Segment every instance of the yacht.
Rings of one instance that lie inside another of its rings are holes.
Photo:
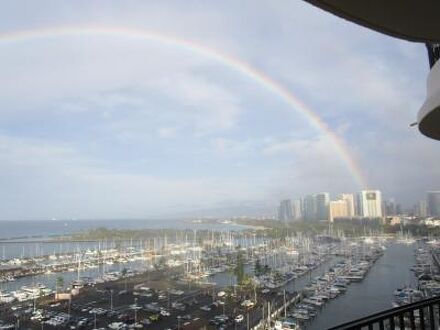
[[[4,293],[0,292],[0,303],[9,303],[13,302],[16,298],[12,296],[8,293]]]

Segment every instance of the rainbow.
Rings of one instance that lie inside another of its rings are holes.
[[[101,36],[120,37],[160,43],[164,45],[181,48],[185,50],[210,59],[230,68],[244,76],[250,79],[281,99],[288,105],[302,114],[309,122],[312,126],[331,140],[336,152],[344,163],[358,187],[363,189],[367,187],[366,181],[362,172],[356,161],[352,156],[346,143],[334,132],[330,128],[316,113],[284,86],[273,79],[263,72],[240,59],[220,51],[190,40],[134,28],[93,26],[63,26],[28,30],[10,31],[0,33],[0,42],[11,42],[24,41],[32,39],[55,37],[78,36]]]

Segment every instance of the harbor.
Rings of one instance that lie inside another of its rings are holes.
[[[410,245],[406,245],[397,243],[393,243],[388,246],[384,254],[375,264],[361,282],[352,283],[343,295],[333,300],[322,308],[316,318],[307,328],[315,330],[326,329],[336,325],[386,309],[392,308],[393,294],[396,288],[415,284],[415,279],[410,272],[410,268],[414,262],[414,244]],[[361,304],[357,303],[360,301],[364,302]]]
[[[0,329],[16,329],[18,321],[30,328],[56,328],[87,329],[93,326],[100,328],[142,328],[221,329],[320,329],[391,306],[393,295],[399,286],[415,284],[415,278],[410,271],[415,261],[415,243],[404,244],[395,239],[377,236],[352,238],[341,236],[291,234],[284,237],[269,237],[248,231],[200,232],[192,231],[173,237],[161,236],[143,241],[128,241],[94,245],[76,251],[2,260],[3,267],[0,299],[2,311]],[[335,311],[363,295],[369,300],[368,309],[355,304],[343,314],[343,318],[335,318]],[[10,273],[11,260],[27,272]],[[419,251],[420,268],[426,255]]]

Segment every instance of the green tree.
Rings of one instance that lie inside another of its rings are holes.
[[[154,264],[155,265],[153,265],[156,271],[163,271],[166,265],[166,261],[164,257],[160,257]]]
[[[255,262],[254,267],[254,273],[256,276],[260,276],[261,275],[263,270],[262,267],[262,266],[259,259],[258,258]]]
[[[232,309],[235,305],[235,301],[232,288],[231,289],[230,287],[225,290],[226,291],[226,295],[224,300],[225,304],[225,308],[228,314],[230,314],[234,311]]]
[[[56,292],[58,293],[60,289],[63,289],[64,285],[64,280],[63,276],[59,275],[58,277],[57,275],[56,282]]]
[[[256,289],[257,291],[257,284],[254,280],[253,278],[246,274],[245,275],[242,285],[242,290],[246,297],[249,298],[249,297],[256,302],[257,296]]]
[[[125,266],[121,271],[121,274],[124,278],[127,274],[128,270]]]
[[[265,266],[264,264],[263,273],[264,274],[268,274],[271,270],[271,268],[266,264]]]
[[[234,268],[234,273],[236,277],[237,281],[237,282],[240,286],[242,284],[245,277],[244,264],[243,252],[240,249],[237,254],[236,265],[235,270]]]

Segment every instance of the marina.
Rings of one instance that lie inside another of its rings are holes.
[[[321,311],[318,316],[310,325],[307,329],[325,329],[350,320],[358,318],[383,310],[388,309],[392,307],[393,294],[397,287],[407,286],[415,283],[415,279],[410,270],[414,262],[414,252],[415,244],[408,245],[396,243],[388,245],[385,255],[376,262],[362,282],[354,283],[350,286],[346,293],[328,304]],[[355,303],[363,300],[362,304]],[[344,313],[340,313],[341,309],[343,309]]]
[[[149,328],[163,329],[164,324],[173,323],[180,307],[197,316],[185,322],[188,329],[206,319],[208,328],[302,329],[320,329],[391,306],[394,301],[410,292],[405,288],[416,284],[414,272],[425,270],[427,264],[431,264],[431,250],[415,249],[415,243],[405,244],[397,240],[378,236],[351,238],[332,236],[293,234],[283,237],[269,237],[249,231],[232,232],[192,231],[174,237],[160,236],[142,241],[131,241],[88,243],[88,248],[64,253],[53,253],[31,257],[2,260],[2,277],[0,303],[7,316],[2,320],[5,326],[17,323],[17,317],[12,316],[19,313],[21,322],[37,328],[41,322],[47,326],[68,324],[77,329],[82,317],[92,321],[82,309],[57,318],[59,314],[68,312],[65,298],[71,304],[90,304],[98,310],[97,323],[102,325],[121,322],[122,327],[145,327],[137,319],[147,320]],[[118,295],[114,302],[118,305],[119,313],[109,317],[115,321],[109,323],[98,314],[113,315],[114,306],[109,309],[108,298],[102,299],[93,292],[111,290]],[[354,306],[335,319],[335,312],[352,299],[361,299],[370,299],[369,309]],[[187,304],[192,298],[198,301],[197,308]],[[126,321],[118,321],[120,314],[128,314]],[[156,313],[160,315],[157,320],[150,320]],[[134,307],[136,312],[136,322],[132,312]],[[169,302],[164,307],[163,298]],[[383,277],[390,281],[385,285]],[[50,312],[52,304],[56,312]],[[138,307],[136,302],[144,302]]]

